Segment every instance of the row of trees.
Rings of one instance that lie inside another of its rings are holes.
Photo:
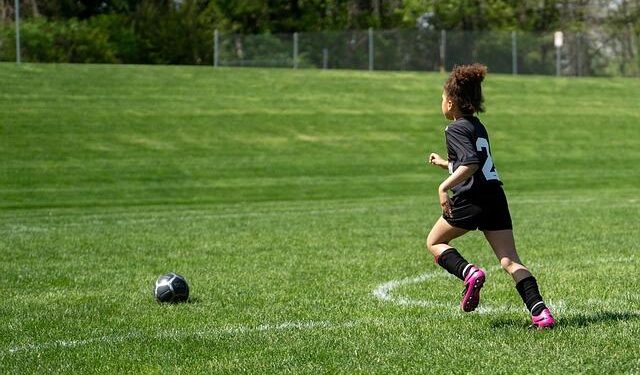
[[[20,0],[22,17],[23,49],[25,60],[42,61],[153,63],[202,64],[211,62],[213,29],[218,29],[222,33],[238,33],[242,34],[307,32],[333,30],[418,28],[424,30],[471,30],[475,31],[510,30],[537,32],[602,30],[603,35],[622,28],[633,34],[640,32],[640,0],[347,0],[32,0]],[[13,57],[13,38],[14,0],[0,0],[0,59],[9,60]],[[633,48],[633,41],[629,41],[629,48]]]
[[[169,20],[175,15],[202,18],[224,31],[243,33],[287,33],[297,31],[310,31],[379,28],[386,29],[427,25],[440,29],[455,30],[492,30],[551,31],[559,27],[579,29],[604,21],[611,23],[623,23],[636,22],[640,17],[640,2],[635,0],[403,0],[143,0],[20,0],[24,16],[35,18],[42,17],[48,20],[89,19],[97,16],[115,14],[125,16],[131,25],[153,13]],[[12,17],[14,0],[0,0],[0,22],[6,24]]]

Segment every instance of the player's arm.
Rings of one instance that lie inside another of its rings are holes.
[[[435,153],[431,153],[428,158],[427,162],[430,164],[441,167],[441,168],[446,169],[448,168],[448,161],[442,158],[439,154]]]
[[[439,187],[439,191],[443,191],[445,192],[449,190],[453,187],[465,181],[473,175],[479,168],[479,164],[470,164],[468,165],[462,165],[457,168],[451,175],[441,183]]]
[[[441,183],[438,189],[439,198],[441,207],[442,207],[443,211],[451,215],[451,205],[449,197],[448,192],[451,188],[465,181],[473,175],[479,168],[479,164],[470,164],[468,165],[462,165],[457,168],[450,176]]]

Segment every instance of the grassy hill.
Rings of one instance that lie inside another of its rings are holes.
[[[487,113],[480,116],[489,129],[495,162],[509,198],[520,255],[538,278],[543,294],[558,314],[559,326],[550,332],[529,331],[527,316],[509,277],[503,272],[479,232],[454,242],[467,258],[489,270],[480,311],[468,315],[457,311],[462,284],[434,265],[424,249],[424,236],[439,214],[436,188],[446,174],[423,163],[428,152],[445,153],[440,97],[445,76],[436,74],[191,67],[0,64],[0,280],[5,300],[0,306],[0,373],[86,372],[115,373],[203,372],[382,373],[415,372],[543,373],[640,371],[640,294],[632,286],[640,261],[638,178],[640,174],[640,81],[631,79],[583,79],[489,75],[485,87]],[[165,307],[154,302],[151,291],[156,276],[169,271],[183,273],[192,285],[192,303]]]

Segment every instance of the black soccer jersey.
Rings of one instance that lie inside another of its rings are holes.
[[[477,117],[473,116],[468,116],[457,120],[449,124],[445,130],[445,134],[448,154],[449,173],[453,173],[459,166],[464,165],[478,164],[479,168],[470,178],[457,185],[451,189],[455,195],[462,193],[474,191],[493,184],[502,185],[500,180],[492,158],[488,135],[486,129]]]

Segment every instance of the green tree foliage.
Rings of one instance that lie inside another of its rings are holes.
[[[114,63],[120,61],[116,55],[116,50],[111,43],[109,32],[93,21],[91,23],[79,21],[75,19],[63,21],[47,21],[43,19],[35,19],[22,24],[21,30],[22,38],[21,48],[24,61],[42,62],[103,63]],[[14,33],[16,29],[3,27],[0,39],[10,41],[2,50],[3,57],[14,59],[15,55]]]
[[[106,1],[100,0],[44,0],[37,1],[40,14],[45,17],[51,19],[68,19],[72,18],[83,19],[87,19],[101,14],[120,13],[127,13],[134,9],[139,1],[131,0],[110,0]]]
[[[170,0],[141,0],[126,18],[127,24],[122,26],[128,28],[127,32],[120,34],[116,44],[121,45],[123,41],[128,43],[127,47],[120,50],[118,55],[128,62],[141,63],[179,64],[210,64],[212,60],[213,31],[218,23],[225,24],[226,20],[221,16],[221,12],[215,3],[199,0],[184,0],[180,1]],[[133,40],[129,39],[131,35],[135,36]]]
[[[417,20],[421,20],[434,29],[455,30],[508,30],[531,31],[547,31],[555,29],[559,26],[563,4],[573,0],[491,0],[487,1],[479,0],[450,0],[446,1],[430,0],[405,0],[401,10],[403,23],[408,26],[412,26]]]
[[[372,27],[378,29],[415,28],[435,32],[440,30],[459,31],[520,31],[547,33],[560,29],[575,32],[593,30],[594,26],[601,26],[601,33],[613,35],[621,31],[629,35],[621,48],[624,54],[635,57],[640,46],[634,36],[640,32],[640,5],[637,0],[20,0],[25,32],[23,38],[26,56],[35,61],[92,61],[137,63],[208,64],[212,61],[212,43],[214,28],[223,33],[252,34],[271,34],[299,32],[362,30]],[[13,0],[0,0],[0,58],[7,59],[12,54],[11,27],[14,15]],[[540,59],[545,60],[550,51],[541,46]],[[39,43],[39,47],[50,51],[35,51],[28,43]],[[473,41],[460,40],[470,46],[470,55],[474,56]]]

